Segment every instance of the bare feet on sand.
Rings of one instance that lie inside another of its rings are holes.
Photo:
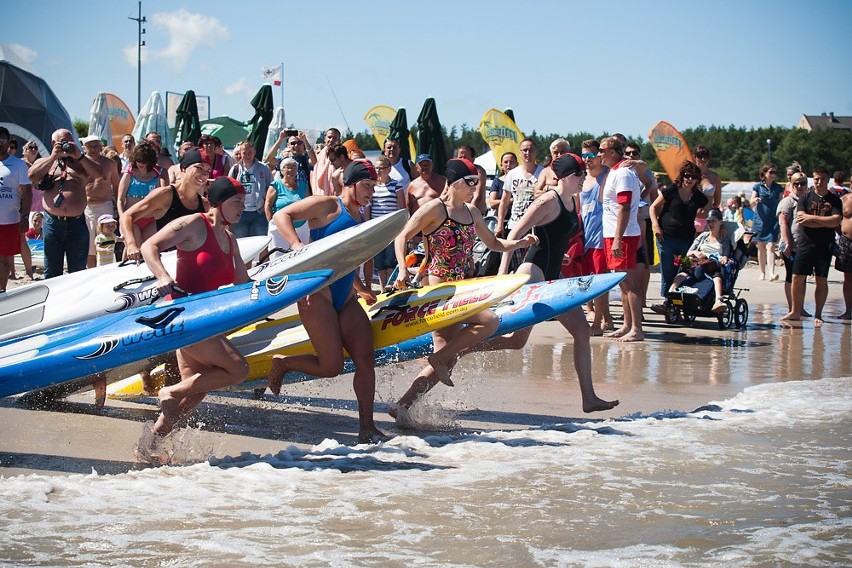
[[[587,413],[610,410],[619,405],[619,400],[608,401],[595,397],[593,400],[583,401],[583,411]]]
[[[611,338],[619,338],[629,333],[630,329],[625,327],[621,327],[614,331],[604,334],[604,337]]]
[[[158,394],[160,409],[160,415],[157,420],[154,427],[154,432],[161,436],[167,435],[173,428],[180,418],[180,399],[171,395],[171,387],[161,388]]]
[[[788,312],[788,313],[784,315],[779,319],[783,322],[798,321],[800,320],[800,316],[799,314],[795,314],[792,312]]]
[[[369,444],[375,444],[386,441],[391,438],[375,427],[359,431],[358,438],[358,443]]]
[[[165,465],[169,463],[170,458],[164,446],[163,437],[158,435],[154,431],[154,422],[148,421],[143,426],[143,430],[134,452],[136,460],[141,463],[153,465]]]
[[[631,331],[631,332],[619,337],[615,338],[615,342],[640,342],[644,341],[644,333],[636,331]]]
[[[283,378],[287,371],[285,365],[284,358],[280,356],[275,356],[273,359],[271,369],[268,376],[268,388],[275,396],[279,395],[283,382]]]
[[[590,336],[594,337],[598,337],[603,336],[604,332],[602,328],[596,327],[590,327],[589,332],[590,330]]]
[[[450,377],[450,364],[434,361],[434,356],[427,357],[427,362],[434,372],[437,379],[442,383],[453,388],[454,384]]]
[[[838,319],[844,320],[848,320],[852,319],[852,312],[848,311],[834,316]]]

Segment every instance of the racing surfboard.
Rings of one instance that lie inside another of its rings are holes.
[[[325,285],[332,273],[328,270],[255,281],[99,317],[95,319],[0,342],[0,397],[68,384],[69,388],[79,388],[93,382],[91,377],[113,379],[128,376],[128,366],[144,369],[152,358],[242,326],[282,309]]]
[[[361,304],[370,319],[373,334],[374,348],[380,349],[461,321],[499,302],[520,288],[528,279],[528,275],[509,275],[470,279],[379,295],[375,304],[369,306],[361,299]],[[250,365],[249,380],[234,387],[240,389],[264,387],[274,355],[295,355],[316,353],[298,315],[290,317],[249,325],[229,335],[229,339],[246,358]],[[107,396],[114,399],[133,398],[148,395],[141,378],[137,375],[111,384],[107,389]],[[164,373],[160,370],[152,374],[153,391],[164,385]]]

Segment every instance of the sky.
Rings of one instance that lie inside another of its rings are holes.
[[[680,129],[701,126],[795,126],[802,114],[852,115],[852,82],[848,35],[852,22],[852,2],[841,0],[787,1],[608,1],[450,2],[336,2],[269,0],[191,2],[143,0],[145,26],[140,104],[155,90],[210,95],[211,116],[227,115],[246,122],[254,114],[249,102],[263,84],[261,67],[284,64],[284,102],[287,123],[298,128],[321,130],[331,126],[365,131],[364,115],[374,104],[406,108],[411,127],[427,97],[434,97],[442,125],[476,127],[488,108],[513,109],[519,128],[526,133],[619,132],[644,139],[657,121],[666,120]],[[87,120],[93,99],[99,91],[115,93],[137,112],[137,27],[138,1],[35,0],[4,4],[0,27],[0,42],[13,47],[51,87],[72,118]],[[280,87],[274,87],[275,106],[282,106]]]

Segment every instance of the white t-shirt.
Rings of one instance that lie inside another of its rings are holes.
[[[0,225],[7,225],[19,223],[21,219],[20,215],[21,201],[20,186],[32,184],[28,176],[28,167],[23,160],[15,156],[9,156],[0,162]]]
[[[627,226],[622,237],[641,236],[641,229],[638,223],[637,216],[641,194],[641,184],[637,175],[632,169],[616,165],[609,171],[603,190],[603,237],[608,238],[615,238],[619,208],[618,194],[626,192],[630,193],[630,212]]]
[[[537,180],[544,168],[538,164],[534,172],[530,177],[523,165],[520,165],[506,173],[503,187],[503,191],[509,191],[513,197],[510,219],[508,223],[508,228],[512,229],[518,222],[534,199],[533,190]]]
[[[403,191],[405,196],[407,196],[408,187],[411,181],[411,177],[406,171],[403,166],[403,160],[401,157],[396,164],[392,164],[392,167],[389,173],[389,177],[397,182],[399,189]]]

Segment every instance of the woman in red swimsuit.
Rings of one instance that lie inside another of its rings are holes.
[[[180,217],[169,224],[144,243],[141,248],[142,256],[158,280],[157,288],[161,297],[182,292],[197,293],[215,290],[221,286],[248,282],[249,278],[235,239],[226,227],[239,220],[245,202],[244,187],[233,178],[222,177],[216,179],[208,188],[209,211]],[[245,359],[222,334],[176,351],[181,380],[178,384],[162,388],[158,394],[161,412],[152,429],[153,436],[143,434],[144,444],[140,443],[137,453],[138,458],[145,461],[162,463],[168,459],[158,447],[159,443],[173,428],[176,423],[189,415],[203,399],[207,392],[240,383],[247,378],[249,368]],[[167,272],[160,259],[161,251],[177,248],[177,265],[175,278]]]
[[[451,159],[447,164],[447,188],[440,197],[422,205],[411,218],[402,232],[394,241],[399,270],[396,288],[405,288],[408,272],[405,260],[406,242],[422,231],[431,257],[428,269],[427,283],[431,285],[464,278],[468,271],[468,263],[475,237],[479,237],[491,251],[506,252],[536,244],[539,239],[531,234],[519,240],[499,239],[487,227],[478,209],[469,204],[479,181],[478,171],[471,161],[464,159]],[[484,310],[462,322],[433,332],[434,353],[428,359],[428,365],[424,368],[408,390],[391,409],[390,413],[401,422],[406,422],[401,416],[419,398],[440,382],[453,386],[450,376],[452,368],[460,352],[478,343],[495,332],[499,323],[497,316],[490,310]]]

